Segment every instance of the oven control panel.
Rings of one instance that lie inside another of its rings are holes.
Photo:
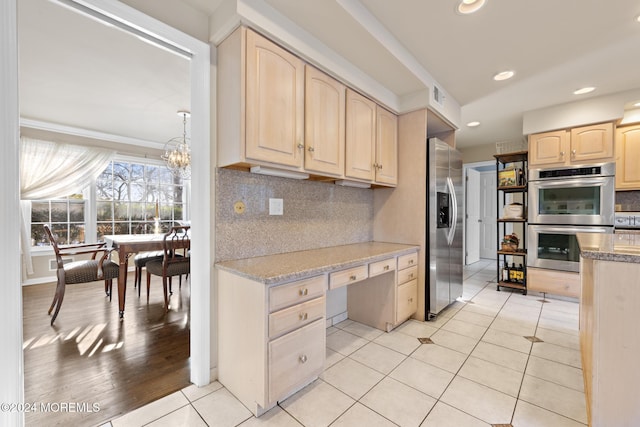
[[[616,212],[615,215],[615,225],[614,223],[616,229],[640,229],[640,212]]]

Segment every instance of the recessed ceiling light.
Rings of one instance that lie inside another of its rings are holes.
[[[584,87],[579,89],[578,89],[573,92],[576,95],[580,95],[589,93],[594,91],[595,89],[595,87]]]
[[[462,0],[457,7],[457,11],[461,14],[470,14],[475,12],[481,8],[485,4],[485,0]]]
[[[476,127],[480,125],[480,122],[478,121],[472,121],[466,124],[468,125],[466,126],[471,127]]]
[[[636,16],[636,21],[639,22],[640,22],[640,15]]]
[[[498,73],[493,76],[494,81],[501,81],[509,79],[513,77],[515,73],[513,72],[515,71],[508,70],[507,71],[503,71]]]
[[[635,107],[640,107],[640,101],[635,103],[632,105]]]

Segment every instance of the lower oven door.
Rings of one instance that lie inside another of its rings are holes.
[[[529,225],[528,228],[529,235],[527,265],[530,267],[534,267],[574,272],[579,272],[579,267],[580,253],[576,235],[578,233],[613,233],[613,227],[603,226],[535,225]]]

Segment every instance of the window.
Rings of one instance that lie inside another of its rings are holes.
[[[183,199],[184,187],[181,179],[173,175],[164,166],[115,161],[98,178],[96,184],[97,238],[101,241],[104,235],[119,234],[144,234],[158,232],[166,232],[175,222],[183,219],[184,203]]]
[[[31,206],[31,230],[32,246],[48,246],[50,243],[44,231],[43,225],[47,223],[51,225],[52,232],[58,236],[59,243],[66,244],[85,243],[85,201],[82,195],[74,195],[64,199],[47,200],[37,201],[32,201]]]
[[[173,224],[184,219],[185,207],[185,188],[181,178],[176,177],[161,164],[146,164],[129,161],[113,160],[95,182],[95,191],[85,191],[85,195],[80,194],[61,199],[31,201],[31,230],[32,246],[50,246],[42,225],[48,223],[61,244],[72,244],[103,240],[104,235],[119,234],[142,234],[168,231]],[[85,197],[89,194],[96,194],[95,209],[91,200]],[[85,231],[93,229],[97,231],[95,236],[85,236]],[[96,227],[89,227],[92,222]],[[90,212],[96,212],[94,217]]]

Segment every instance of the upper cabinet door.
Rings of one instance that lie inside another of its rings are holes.
[[[300,168],[302,168],[304,142],[303,138],[304,114],[304,62],[275,44],[251,31],[247,31],[246,56],[246,158]],[[223,104],[218,108],[224,108]]]
[[[605,123],[601,124],[576,128],[571,129],[571,143],[570,162],[576,164],[591,163],[595,161],[610,161],[614,159],[613,128],[613,123]]]
[[[397,116],[381,107],[377,105],[376,156],[376,176],[375,181],[382,184],[396,185],[398,178],[398,168],[397,164],[398,150],[398,127]]]
[[[616,136],[615,144],[616,154],[616,190],[640,190],[640,167],[637,166],[640,162],[640,125],[636,125],[616,129]]]
[[[351,178],[373,181],[375,174],[374,168],[375,158],[376,126],[376,104],[372,101],[357,93],[347,88],[346,97],[346,157],[345,176]]]
[[[569,134],[565,129],[558,131],[548,132],[537,134],[533,134],[529,136],[529,166],[553,166],[565,164],[569,158]]]
[[[307,65],[305,83],[305,154],[304,167],[306,171],[317,172],[338,177],[344,177],[345,135],[345,95],[346,87],[342,84],[311,66]]]

